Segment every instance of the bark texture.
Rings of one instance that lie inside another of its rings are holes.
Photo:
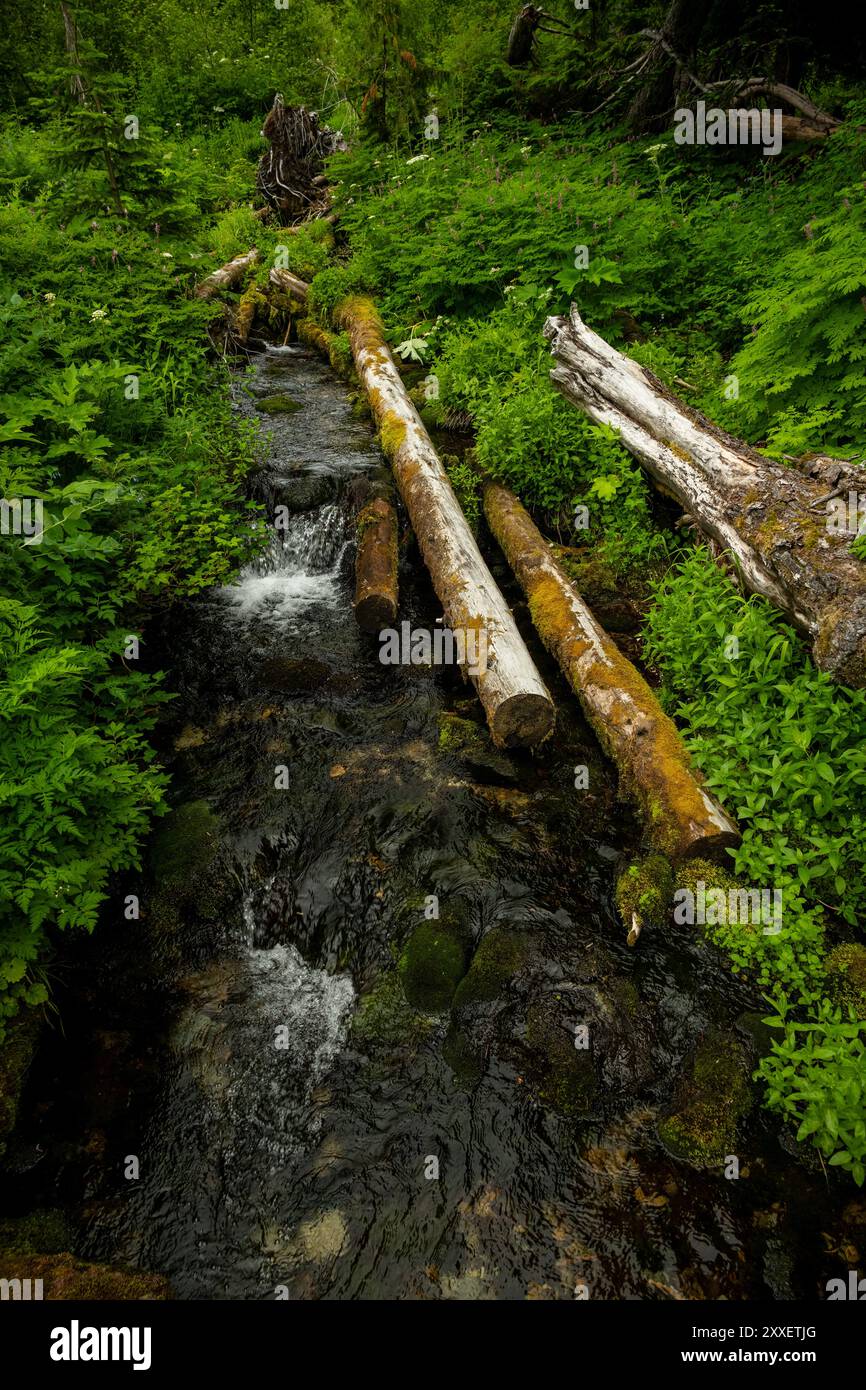
[[[356,521],[357,548],[356,553],[356,584],[354,606],[355,617],[359,627],[366,632],[375,633],[394,626],[398,611],[398,526],[396,510],[385,497],[375,497],[362,507]]]
[[[563,395],[597,422],[609,423],[619,431],[621,440],[664,492],[678,500],[696,524],[728,553],[747,589],[769,599],[811,640],[816,664],[838,681],[857,688],[866,685],[866,566],[851,555],[851,535],[833,533],[828,525],[828,502],[862,486],[863,471],[839,461],[819,458],[801,468],[785,466],[765,458],[684,404],[649,372],[617,351],[585,325],[573,306],[570,316],[548,319],[545,329],[556,364],[550,376]]]
[[[603,747],[619,769],[621,791],[638,804],[645,823],[648,844],[674,861],[695,855],[715,855],[740,841],[736,825],[706,790],[672,721],[663,711],[646,682],[599,625],[555,559],[550,548],[517,497],[499,483],[486,482],[483,494],[485,517],[527,597],[532,619],[545,645],[558,662]]]
[[[196,288],[196,294],[199,298],[208,299],[225,289],[232,288],[240,282],[247,270],[258,261],[258,252],[255,247],[247,252],[238,256],[206,277]]]

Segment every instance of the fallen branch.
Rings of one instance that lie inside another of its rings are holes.
[[[648,685],[598,623],[555,559],[551,549],[516,496],[499,483],[487,481],[482,492],[485,513],[492,532],[508,560],[528,600],[531,617],[544,644],[557,661],[601,743],[619,770],[621,791],[639,805],[645,823],[648,845],[674,861],[694,855],[714,855],[739,842],[738,828],[706,790],[672,721],[665,715]]]
[[[808,474],[767,459],[746,444],[731,437],[676,397],[652,374],[617,351],[584,324],[574,306],[569,317],[548,318],[545,329],[556,364],[550,376],[562,394],[595,421],[616,427],[624,444],[663,491],[677,499],[704,532],[728,552],[747,588],[767,598],[812,639],[815,664],[839,681],[857,687],[866,685],[866,567],[851,555],[851,536],[834,534],[813,510],[830,487],[857,490],[863,479],[862,471],[837,460],[817,459]]]

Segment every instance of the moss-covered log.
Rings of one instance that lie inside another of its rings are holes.
[[[356,521],[356,581],[354,611],[357,623],[366,632],[377,633],[383,629],[393,627],[398,614],[398,528],[396,510],[385,497],[374,497],[361,508]]]
[[[812,640],[816,664],[834,678],[856,688],[866,686],[866,566],[850,553],[853,536],[829,526],[828,502],[862,487],[862,470],[835,460],[816,458],[805,471],[773,462],[724,432],[679,400],[654,375],[617,351],[584,324],[574,306],[569,317],[549,318],[544,329],[557,364],[550,377],[566,398],[584,410],[592,420],[616,427],[624,444],[663,491],[677,499],[699,527],[729,553],[745,585],[774,604]]]
[[[223,290],[235,287],[242,279],[244,275],[258,260],[259,254],[255,247],[247,252],[236,257],[206,277],[196,288],[196,296],[207,300]]]
[[[620,771],[621,790],[638,804],[645,820],[648,844],[674,861],[695,854],[717,853],[740,840],[735,825],[702,784],[672,721],[665,715],[650,688],[597,622],[554,558],[550,548],[517,498],[506,488],[489,480],[484,487],[484,508],[490,527],[526,594],[532,619],[545,645],[558,662],[601,743]]]
[[[494,742],[501,746],[535,746],[552,732],[555,715],[553,702],[523,642],[511,612],[488,569],[452,489],[444,467],[411,400],[385,342],[382,325],[370,299],[357,296],[341,301],[334,314],[335,323],[349,334],[357,373],[367,392],[384,451],[388,457],[449,628],[457,634],[472,634],[483,659],[466,666],[485,711]]]

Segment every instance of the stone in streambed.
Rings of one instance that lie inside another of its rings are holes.
[[[452,909],[439,920],[424,921],[413,932],[402,952],[398,966],[407,1002],[413,1007],[428,1013],[441,1013],[449,1008],[456,989],[466,970],[469,952],[469,936],[464,917],[460,911]]]
[[[270,415],[294,413],[302,409],[302,404],[284,395],[270,395],[257,400],[256,408],[260,411]]]
[[[360,682],[359,677],[353,673],[336,672],[325,663],[313,658],[294,659],[275,657],[264,662],[259,669],[258,676],[260,683],[271,690],[290,695],[302,695],[327,690],[333,693],[345,694],[357,689]]]
[[[270,502],[273,508],[280,506],[286,508],[291,514],[300,513],[319,508],[334,499],[337,484],[335,479],[325,474],[306,473],[291,477],[274,476],[269,481]]]
[[[750,1062],[747,1049],[733,1036],[715,1029],[703,1039],[696,1049],[688,1072],[678,1083],[675,1107],[658,1125],[659,1138],[669,1153],[700,1168],[720,1167],[735,1148],[738,1122],[749,1112],[753,1099],[749,1083]]]

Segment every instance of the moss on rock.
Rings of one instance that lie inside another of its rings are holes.
[[[208,867],[216,855],[219,845],[220,821],[204,799],[180,805],[158,824],[150,844],[150,863],[155,878],[162,883],[185,883],[194,874]]]
[[[824,964],[829,992],[836,1003],[853,1009],[857,1019],[866,1020],[866,946],[859,943],[845,943],[834,948],[827,956]]]
[[[688,1075],[679,1083],[675,1109],[659,1122],[658,1135],[668,1152],[698,1167],[709,1168],[720,1166],[735,1145],[737,1125],[751,1107],[753,1098],[749,1083],[749,1061],[746,1051],[736,1038],[720,1030],[713,1030],[697,1046]]]
[[[440,751],[456,758],[477,774],[490,775],[501,781],[515,784],[518,780],[518,772],[512,760],[494,746],[486,729],[473,721],[452,713],[442,711],[438,717],[438,744]]]
[[[444,1012],[450,1005],[456,989],[466,970],[469,942],[465,924],[452,912],[440,920],[425,921],[416,928],[402,952],[398,966],[406,999],[412,1007],[428,1013]]]
[[[665,921],[670,913],[674,882],[673,871],[667,858],[660,854],[651,854],[642,859],[632,862],[618,875],[615,892],[616,907],[624,924],[630,928],[634,916],[641,922],[658,926]]]
[[[82,1261],[69,1253],[47,1254],[23,1254],[14,1250],[2,1249],[0,1253],[0,1279],[42,1279],[45,1300],[83,1300],[92,1301],[167,1300],[173,1297],[171,1286],[164,1276]]]
[[[57,1208],[36,1209],[25,1216],[0,1220],[0,1249],[8,1255],[38,1253],[44,1255],[57,1254],[69,1250],[72,1243],[72,1234],[66,1215]]]
[[[257,410],[270,415],[295,413],[303,408],[302,404],[284,395],[273,395],[257,400],[256,405]]]
[[[353,1040],[362,1045],[381,1045],[389,1047],[403,1047],[416,1044],[429,1033],[433,1023],[428,1014],[420,1012],[408,1003],[399,971],[389,970],[379,976],[371,989],[362,995],[352,1021]]]
[[[590,1049],[576,1048],[574,1034],[569,1028],[563,1013],[563,1001],[556,996],[548,994],[533,1002],[527,1013],[526,1042],[532,1057],[534,1070],[533,1087],[540,1102],[567,1117],[576,1117],[590,1110],[597,1094],[598,1082],[594,1063]]]

